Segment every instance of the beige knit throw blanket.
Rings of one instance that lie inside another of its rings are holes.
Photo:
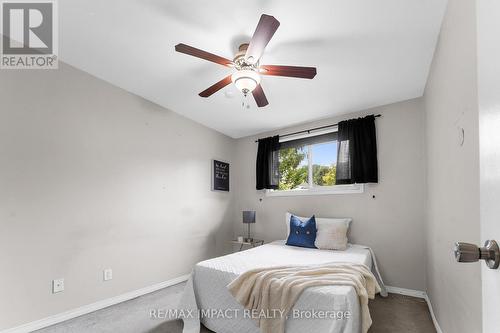
[[[359,297],[361,312],[361,322],[362,332],[366,333],[372,324],[367,301],[374,298],[376,293],[380,292],[380,287],[374,276],[366,265],[350,263],[331,263],[322,265],[308,266],[286,266],[256,269],[245,272],[228,285],[228,289],[238,302],[246,309],[260,313],[278,313],[277,316],[269,316],[258,318],[258,324],[262,333],[284,333],[286,317],[303,291],[308,287],[333,285],[338,286],[352,286],[356,291]],[[283,316],[278,315],[282,312]]]

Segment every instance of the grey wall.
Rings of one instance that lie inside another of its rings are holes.
[[[427,165],[428,175],[427,198],[427,289],[435,314],[443,332],[466,333],[481,332],[481,281],[479,264],[456,264],[451,252],[455,241],[466,241],[478,244],[480,239],[479,210],[479,154],[478,131],[477,82],[475,1],[459,0],[450,0],[448,6],[425,92],[424,99],[426,113]],[[465,131],[465,141],[462,147],[459,143],[459,131],[462,126]]]
[[[227,241],[232,235],[231,194],[210,192],[211,158],[233,161],[234,140],[193,122],[66,65],[62,64],[60,70],[2,71],[0,78],[0,330],[38,319],[189,273],[194,263],[228,250]],[[51,279],[65,277],[66,292],[51,295]],[[102,282],[102,269],[113,268],[113,281]]]
[[[257,144],[253,141],[258,137],[246,137],[238,140],[235,154],[236,166],[235,184],[236,190],[234,219],[236,235],[246,232],[240,218],[242,209],[257,209],[256,235],[268,241],[286,238],[284,218],[286,210],[305,216],[314,214],[327,217],[353,217],[351,237],[353,242],[371,246],[377,255],[385,282],[389,285],[420,290],[425,290],[424,207],[425,178],[423,113],[421,99],[416,99],[369,110],[361,113],[346,115],[343,119],[350,118],[364,114],[381,113],[382,117],[377,119],[380,179],[379,185],[368,185],[366,192],[362,194],[345,194],[314,196],[286,197],[266,197],[263,192],[255,190],[255,163]],[[262,137],[278,133],[285,133],[320,125],[336,123],[339,117],[260,135]]]

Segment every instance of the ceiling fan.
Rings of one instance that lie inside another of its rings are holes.
[[[285,66],[275,65],[260,65],[259,61],[267,45],[281,23],[272,16],[263,14],[249,43],[240,44],[238,51],[232,61],[228,59],[210,53],[181,43],[175,46],[176,51],[207,60],[227,67],[234,68],[234,72],[230,75],[221,80],[200,93],[199,96],[206,98],[233,82],[238,89],[246,96],[251,92],[258,106],[263,107],[269,104],[265,94],[260,83],[261,79],[260,75],[279,76],[310,79],[314,78],[316,74],[316,67],[310,67]]]

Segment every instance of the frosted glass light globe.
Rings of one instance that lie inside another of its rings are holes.
[[[244,93],[252,92],[260,82],[260,76],[255,70],[249,70],[241,70],[236,72],[232,74],[231,79],[237,88],[239,90]]]

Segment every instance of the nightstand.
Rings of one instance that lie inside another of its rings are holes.
[[[251,242],[247,242],[243,241],[241,242],[237,240],[235,240],[229,241],[233,244],[240,245],[239,251],[243,251],[242,250],[244,246],[248,246],[252,248],[263,245],[264,244],[264,240],[261,240],[255,239]]]

